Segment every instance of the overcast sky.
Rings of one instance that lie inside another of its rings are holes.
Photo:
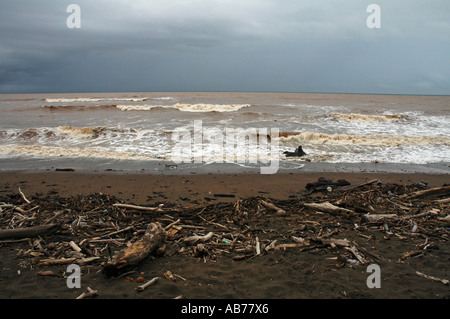
[[[0,5],[0,93],[147,91],[251,91],[416,94],[450,94],[450,0],[444,0],[253,0],[57,0],[25,0],[13,1],[1,0]],[[370,14],[366,10],[368,5],[374,3],[381,8],[381,28],[368,29],[366,21]],[[70,3],[78,4],[81,10],[81,28],[68,28],[66,21],[70,14],[66,10]]]

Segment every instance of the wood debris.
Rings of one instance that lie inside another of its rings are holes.
[[[303,195],[283,200],[261,197],[238,198],[233,202],[206,202],[189,206],[177,205],[167,202],[153,202],[148,206],[126,203],[119,198],[105,194],[80,195],[67,198],[26,195],[19,189],[19,193],[0,196],[0,245],[16,245],[20,262],[34,267],[41,276],[52,276],[44,267],[55,266],[66,266],[72,263],[99,267],[99,275],[117,276],[127,270],[137,268],[143,260],[164,256],[183,255],[198,262],[207,262],[226,257],[238,262],[249,262],[256,257],[262,258],[266,255],[288,253],[327,253],[327,259],[339,261],[333,267],[354,267],[367,264],[375,260],[388,262],[381,251],[372,251],[370,243],[394,239],[412,243],[393,261],[408,262],[409,258],[421,257],[441,243],[448,243],[450,208],[448,204],[449,186],[428,189],[422,184],[401,185],[397,184],[385,184],[377,179],[353,185],[345,181],[334,182],[322,177],[316,184],[309,186]],[[138,287],[136,291],[142,291],[162,277],[175,279],[176,275],[167,272]],[[91,289],[79,296],[83,298],[95,296],[97,292]],[[273,231],[273,223],[277,223],[277,232]],[[353,237],[348,239],[349,230],[353,231]]]

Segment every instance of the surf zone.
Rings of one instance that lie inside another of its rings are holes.
[[[261,174],[273,174],[277,172],[279,167],[279,146],[278,142],[279,128],[273,128],[269,130],[266,128],[233,128],[203,127],[202,120],[193,120],[193,131],[186,127],[177,128],[173,131],[171,139],[174,144],[171,151],[170,157],[172,161],[178,164],[183,163],[227,163],[260,165],[260,170]]]

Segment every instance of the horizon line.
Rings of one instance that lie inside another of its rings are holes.
[[[382,95],[405,96],[450,96],[450,94],[441,94],[419,93],[385,93],[363,92],[344,92],[322,91],[254,91],[247,91],[243,90],[239,91],[230,91],[226,90],[222,91],[218,90],[194,91],[187,91],[181,90],[177,91],[171,90],[165,91],[72,91],[74,92],[66,91],[54,91],[32,92],[22,92],[0,93],[0,95],[4,95],[35,94],[91,94],[114,93],[261,93],[284,94],[331,94],[339,95],[337,94],[348,95]]]

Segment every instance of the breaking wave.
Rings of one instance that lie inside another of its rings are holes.
[[[61,126],[57,128],[59,133],[63,133],[69,135],[73,137],[90,137],[95,138],[103,134],[111,132],[121,133],[126,132],[137,132],[133,129],[127,129],[127,130],[119,128],[103,127],[105,126],[97,127],[79,127],[65,126]]]
[[[346,114],[338,113],[334,113],[333,116],[349,121],[370,122],[385,122],[394,121],[408,117],[405,115],[400,114],[388,115],[367,115],[355,113]]]
[[[406,136],[390,134],[385,135],[381,134],[355,135],[357,134],[332,134],[308,132],[297,133],[289,132],[281,132],[279,139],[282,142],[295,142],[317,144],[348,145],[382,146],[418,145],[445,145],[450,146],[450,138],[446,137],[412,136]]]
[[[49,140],[66,139],[66,137],[77,139],[83,139],[90,138],[94,139],[103,136],[110,138],[117,137],[117,134],[122,133],[136,133],[137,130],[130,128],[126,129],[111,127],[105,127],[101,126],[97,127],[82,127],[60,126],[55,128],[31,128],[20,130],[13,129],[9,130],[0,130],[0,139],[9,140],[14,139],[18,139],[26,141],[34,140],[39,140],[44,141]]]
[[[97,158],[117,159],[140,160],[147,160],[152,159],[151,157],[133,152],[121,152],[108,150],[94,149],[87,149],[73,146],[69,147],[33,145],[0,145],[0,154],[13,155],[41,156],[46,157],[74,157]]]
[[[116,108],[116,105],[112,104],[113,105],[88,105],[90,106],[84,105],[45,105],[41,107],[43,108],[52,111],[74,110],[88,110],[110,108]]]
[[[156,108],[171,108],[187,112],[231,112],[239,110],[246,107],[251,106],[248,104],[191,104],[177,103],[173,105],[116,105],[117,108],[123,111],[147,111]]]
[[[130,101],[137,102],[144,101],[148,99],[147,97],[139,98],[133,97],[135,98],[87,98],[81,97],[83,98],[45,98],[44,101],[52,103],[60,103],[81,102],[90,102],[111,101]]]

